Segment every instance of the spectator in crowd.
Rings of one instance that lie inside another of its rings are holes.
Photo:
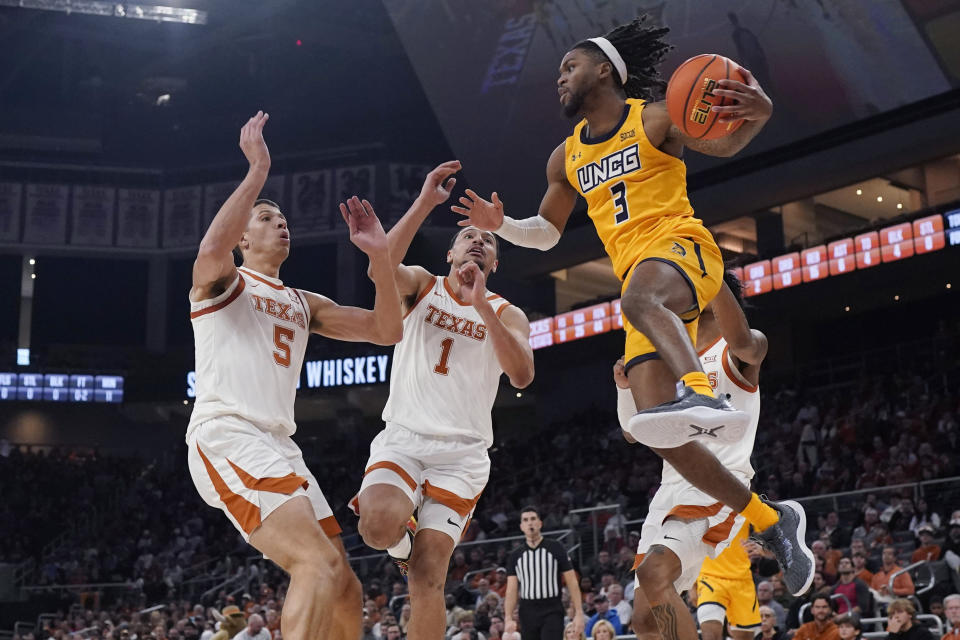
[[[265,627],[264,619],[258,614],[254,613],[249,616],[246,628],[235,636],[235,640],[271,640],[271,634]]]
[[[505,628],[503,617],[499,615],[494,614],[490,616],[490,622],[488,632],[487,634],[488,640],[503,640]]]
[[[586,640],[586,635],[582,631],[578,632],[573,622],[568,622],[564,629],[563,640]]]
[[[400,626],[402,634],[405,636],[407,633],[407,628],[409,624],[412,609],[409,602],[405,602],[401,610],[400,616],[398,620],[398,625]]]
[[[793,636],[793,640],[839,640],[839,634],[836,624],[832,621],[833,613],[832,603],[829,597],[825,595],[817,595],[812,600],[810,610],[814,620],[800,626]]]
[[[776,614],[770,606],[762,605],[759,609],[761,620],[760,632],[757,637],[757,640],[783,640],[784,634],[782,630],[778,628]]]
[[[879,521],[878,516],[878,512],[874,507],[869,507],[864,510],[863,518],[863,522],[852,531],[852,538],[863,540],[867,547],[873,547],[873,538],[871,537],[874,525]]]
[[[757,586],[757,600],[759,605],[769,607],[774,611],[776,618],[776,626],[780,629],[786,629],[787,612],[779,602],[774,599],[774,587],[771,581],[762,581]]]
[[[457,604],[456,597],[452,594],[449,593],[445,595],[445,601],[447,613],[447,628],[457,628],[460,615],[466,611]]]
[[[822,572],[827,583],[832,584],[837,580],[837,563],[842,555],[841,551],[830,548],[829,536],[821,535],[821,538],[813,542],[810,548],[814,555],[815,562],[820,559],[823,563]]]
[[[857,577],[852,561],[848,558],[841,558],[838,567],[839,580],[832,589],[832,594],[842,594],[847,600],[840,599],[837,605],[837,614],[843,614],[854,613],[860,615],[871,612],[871,600],[870,587]]]
[[[934,532],[932,527],[927,524],[915,530],[920,542],[918,547],[911,556],[911,564],[922,561],[931,562],[939,560],[941,553],[941,547],[934,542]]]
[[[884,546],[882,554],[882,568],[874,574],[871,585],[875,593],[875,597],[878,601],[889,603],[896,597],[901,597],[915,594],[915,588],[909,573],[902,573],[894,579],[892,591],[889,583],[892,575],[902,569],[897,563],[896,548],[892,546]]]
[[[619,634],[612,622],[608,620],[599,620],[593,625],[592,634],[588,633],[587,635],[593,640],[614,640],[615,636]]]
[[[914,606],[908,599],[900,598],[892,601],[888,608],[887,640],[933,640],[932,635],[926,627],[916,623],[914,618],[916,611]]]
[[[943,558],[952,571],[951,571],[953,583],[956,590],[960,591],[960,514],[954,512],[948,525],[948,533],[943,548]]]
[[[873,576],[874,575],[867,567],[867,560],[865,554],[862,552],[856,552],[852,554],[852,561],[856,578],[861,580],[868,585],[872,584]]]
[[[630,604],[623,599],[623,587],[619,584],[614,583],[608,591],[608,595],[610,610],[616,612],[619,618],[623,630],[629,625],[632,615],[632,608]]]
[[[616,633],[613,635],[619,635],[622,630],[619,613],[611,609],[608,598],[601,594],[594,597],[593,603],[596,608],[596,613],[591,616],[587,621],[585,627],[585,635],[593,637],[592,630],[597,623],[604,620],[608,622]]]
[[[821,533],[828,535],[830,542],[830,546],[834,549],[840,549],[848,545],[848,534],[841,526],[839,516],[836,510],[831,510],[827,515],[825,521],[825,525]]]
[[[838,629],[838,633],[840,640],[862,640],[862,630],[860,620],[860,616],[856,615],[841,615],[836,618],[835,623]]]
[[[947,624],[947,631],[942,640],[960,640],[960,594],[955,593],[944,597],[943,602],[944,612]]]
[[[939,531],[941,526],[941,518],[937,513],[931,511],[926,500],[922,498],[918,500],[916,510],[910,522],[909,527],[916,535],[922,527],[930,527],[934,533]]]
[[[382,640],[401,640],[402,637],[401,632],[399,625],[395,624],[391,624],[386,628],[386,632]]]
[[[499,596],[491,591],[489,580],[482,578],[477,582],[477,593],[474,608],[479,607],[484,601],[488,594],[493,593],[499,601]]]
[[[215,610],[211,613],[219,623],[219,630],[212,636],[212,640],[229,640],[235,637],[245,628],[246,624],[245,618],[243,612],[235,605],[229,605],[224,607],[218,617]]]
[[[474,627],[475,617],[472,611],[467,610],[460,614],[457,623],[457,627],[448,631],[448,640],[486,640],[485,635],[476,631]]]

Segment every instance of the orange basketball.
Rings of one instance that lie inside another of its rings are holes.
[[[737,63],[723,56],[716,54],[702,54],[689,59],[676,69],[669,81],[666,93],[666,101],[669,115],[673,123],[691,138],[707,140],[721,138],[734,132],[743,124],[742,120],[721,124],[717,123],[718,114],[710,109],[715,105],[723,106],[735,103],[730,99],[713,94],[719,80],[730,79],[746,83],[746,79]]]

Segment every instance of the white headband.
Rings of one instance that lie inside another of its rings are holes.
[[[618,74],[622,85],[626,84],[628,76],[626,65],[624,61],[613,44],[609,42],[606,38],[600,37],[596,37],[587,39],[596,44],[610,60]]]

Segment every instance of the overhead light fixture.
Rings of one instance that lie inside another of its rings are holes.
[[[897,205],[897,209],[899,210],[903,208],[903,204],[902,203],[898,203]]]
[[[31,266],[36,264],[36,260],[34,258],[30,258],[29,261],[29,263]]]
[[[522,393],[521,392],[517,392],[516,395],[517,398],[521,398],[522,397]]]
[[[861,196],[862,194],[862,189],[857,189],[856,191],[856,195]]]
[[[124,2],[111,2],[100,0],[0,0],[0,6],[63,12],[99,16],[149,20],[187,24],[206,25],[208,17],[207,11],[161,5],[154,5]]]
[[[850,311],[850,307],[849,306],[845,306],[844,310],[845,312],[849,312]]]
[[[883,197],[882,196],[878,196],[877,199],[878,202],[882,202],[883,201]]]
[[[900,298],[899,295],[895,295],[894,297],[894,301],[899,301]]]

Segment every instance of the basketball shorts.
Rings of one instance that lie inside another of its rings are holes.
[[[221,416],[204,422],[197,426],[188,438],[188,464],[191,476],[200,495],[208,505],[222,510],[246,540],[275,509],[294,497],[307,496],[312,506],[316,518],[329,538],[338,534],[341,530],[316,480],[306,466],[299,448],[290,437],[267,432],[236,416]]]
[[[482,439],[459,436],[448,437],[420,434],[397,425],[389,425],[372,440],[360,493],[369,486],[376,484],[390,484],[402,490],[411,501],[418,512],[417,521],[418,529],[427,528],[443,532],[458,542],[468,525],[477,502],[489,478],[490,462],[486,444]]]
[[[726,619],[733,630],[759,631],[761,622],[755,584],[751,576],[748,572],[744,577],[728,578],[710,575],[700,575],[696,583],[698,596],[697,618],[699,623],[714,621],[721,623]]]
[[[704,557],[715,558],[732,542],[745,519],[728,507],[688,484],[680,482],[661,485],[650,504],[647,516],[642,527],[634,568],[638,567],[652,546],[661,545],[671,550],[679,558],[681,565],[681,574],[674,583],[679,594],[695,585]],[[636,583],[636,593],[640,594],[643,585]]]
[[[716,295],[722,286],[724,266],[720,250],[709,231],[700,222],[683,222],[648,243],[643,249],[625,275],[622,286],[622,295],[627,292],[637,266],[646,261],[658,261],[669,265],[680,273],[690,290],[695,304],[680,316],[693,344],[696,344],[697,327],[700,312]],[[626,334],[625,355],[626,369],[648,360],[660,358],[651,340],[635,328],[624,315],[623,322]]]

